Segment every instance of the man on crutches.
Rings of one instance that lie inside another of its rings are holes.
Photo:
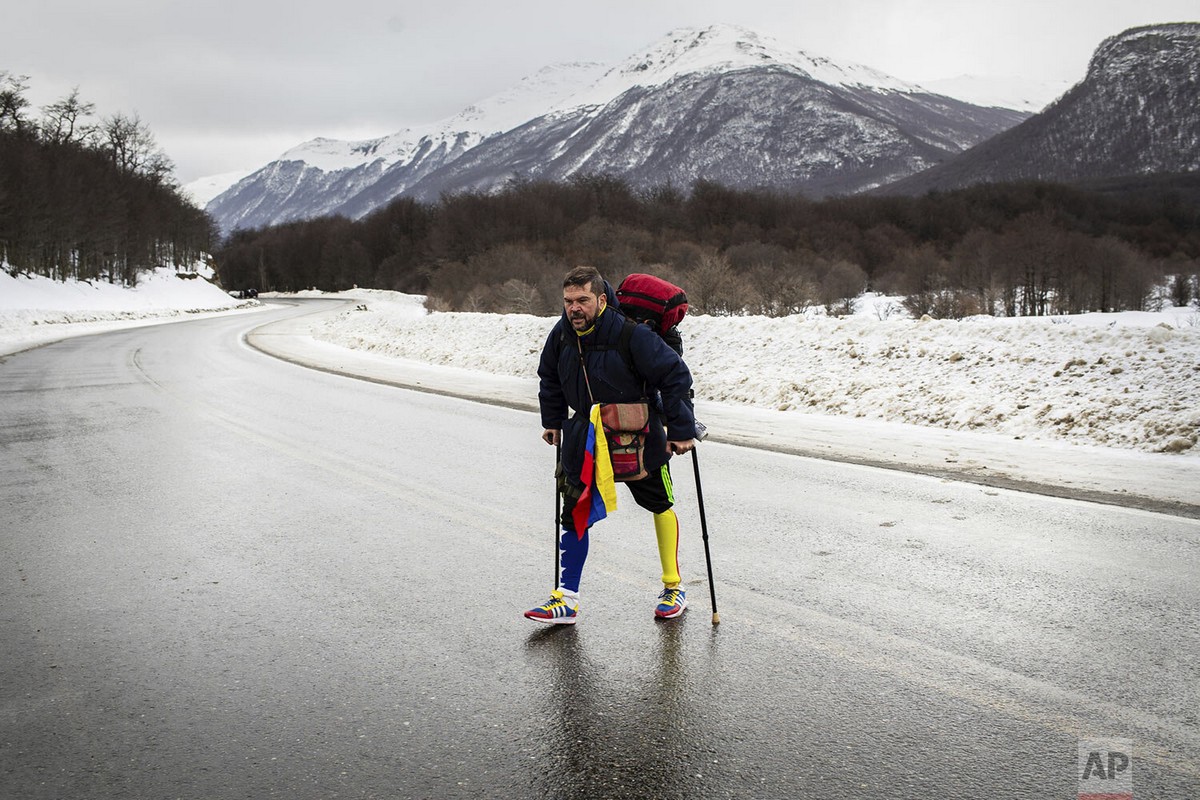
[[[678,565],[679,525],[673,509],[674,494],[667,463],[672,455],[692,451],[697,430],[690,402],[691,375],[679,355],[649,328],[629,320],[620,312],[614,290],[593,267],[580,267],[568,274],[563,283],[564,313],[548,337],[539,362],[539,395],[544,441],[561,449],[561,491],[564,498],[558,551],[561,559],[557,585],[548,601],[525,612],[528,619],[548,624],[575,624],[579,611],[579,585],[588,550],[590,526],[616,508],[615,482],[625,482],[635,502],[652,513],[662,569],[663,588],[656,601],[654,616],[662,620],[681,617],[687,605]]]

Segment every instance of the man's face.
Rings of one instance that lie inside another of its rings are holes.
[[[607,297],[603,294],[597,295],[591,292],[587,287],[577,286],[569,286],[564,288],[563,301],[567,316],[576,331],[584,331],[591,327],[599,313],[605,308]]]

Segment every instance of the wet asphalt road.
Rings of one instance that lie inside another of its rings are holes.
[[[0,360],[0,798],[981,798],[1076,797],[1080,738],[1132,740],[1135,798],[1200,797],[1200,522],[714,444],[700,450],[722,625],[713,628],[690,464],[674,468],[690,611],[674,624],[651,619],[658,571],[651,521],[629,501],[595,532],[578,628],[541,628],[519,616],[550,589],[553,532],[552,457],[533,414],[355,381],[278,362],[241,344],[241,333],[294,310],[203,320],[71,340]]]

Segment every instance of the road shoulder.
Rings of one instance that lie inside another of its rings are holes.
[[[1200,519],[1200,460],[1180,456],[1017,439],[999,435],[928,428],[909,424],[778,411],[698,401],[696,414],[711,430],[709,441],[776,451],[807,457],[904,471],[992,487],[1108,504]],[[341,303],[260,326],[245,335],[246,344],[267,354],[298,365],[356,379],[536,412],[537,380],[496,375],[388,357],[345,348],[315,339],[311,331],[327,315],[340,313],[346,304]]]

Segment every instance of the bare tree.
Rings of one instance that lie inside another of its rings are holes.
[[[79,96],[79,90],[76,86],[67,97],[42,108],[44,115],[41,128],[43,138],[55,144],[74,144],[87,145],[97,130],[94,126],[85,124],[84,120],[95,112],[95,104],[83,102]]]
[[[513,278],[503,283],[500,288],[498,300],[498,311],[505,313],[536,314],[543,304],[539,290],[535,287],[521,280]]]
[[[843,259],[837,259],[827,266],[821,279],[820,288],[821,300],[828,314],[833,315],[837,314],[848,315],[853,314],[853,300],[864,291],[867,285],[867,275],[861,267]]]
[[[136,114],[131,117],[118,113],[102,119],[100,128],[101,146],[109,155],[114,165],[122,172],[145,175],[162,184],[174,169],[172,162],[158,146],[152,134]]]
[[[723,255],[706,253],[700,259],[698,264],[686,272],[685,283],[691,304],[701,313],[713,315],[731,315],[744,313],[747,306],[754,303],[753,289],[745,279],[734,272]]]
[[[5,131],[20,134],[33,133],[33,124],[25,116],[30,104],[24,94],[28,87],[28,76],[16,75],[0,69],[0,133]]]
[[[757,296],[755,311],[766,316],[779,317],[805,312],[819,302],[820,288],[810,268],[798,262],[784,268],[775,268],[760,266],[751,271],[747,277],[751,281]]]

